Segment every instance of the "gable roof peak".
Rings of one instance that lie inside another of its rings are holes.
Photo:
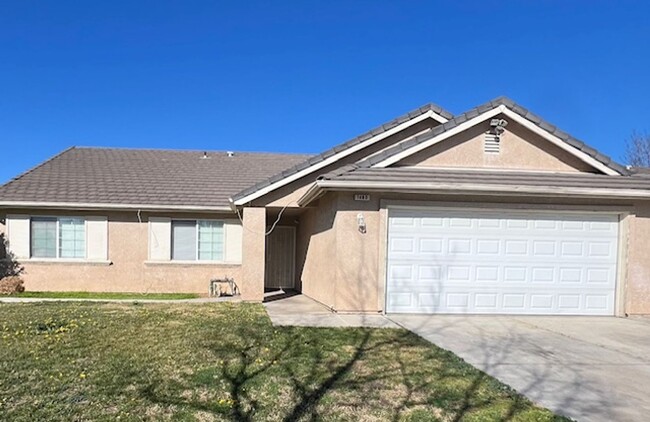
[[[416,148],[418,144],[425,142],[457,127],[462,124],[479,117],[502,106],[511,112],[513,116],[529,122],[538,127],[553,137],[557,138],[565,144],[574,149],[577,154],[586,154],[588,160],[594,160],[595,165],[607,172],[613,172],[623,175],[629,175],[629,171],[623,166],[604,154],[558,128],[507,97],[500,96],[458,115],[439,126],[426,133],[388,148],[381,153],[368,158],[359,162],[359,167],[365,167],[390,165],[409,150]]]
[[[490,101],[493,103],[497,105],[504,105],[508,107],[512,107],[516,104],[513,100],[506,96],[500,96]]]

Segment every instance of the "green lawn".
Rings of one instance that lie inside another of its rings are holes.
[[[93,420],[239,420],[340,420],[363,421],[396,420],[421,421],[485,421],[500,420],[541,421],[562,420],[547,410],[535,406],[501,383],[468,365],[453,355],[404,330],[388,329],[280,328],[272,326],[261,305],[224,303],[218,304],[100,304],[86,303],[36,303],[0,304],[0,420],[48,421]]]
[[[37,298],[55,298],[60,299],[65,298],[88,299],[103,299],[112,300],[116,299],[139,300],[144,299],[167,300],[193,299],[199,297],[199,294],[187,293],[122,293],[100,292],[53,292],[27,291],[26,292],[13,294],[10,296],[14,297]]]

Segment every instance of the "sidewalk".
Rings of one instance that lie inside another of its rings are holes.
[[[329,327],[360,327],[383,328],[401,328],[382,314],[346,313],[339,313],[333,312],[321,304],[308,297],[300,294],[282,296],[278,299],[267,297],[264,305],[273,324],[277,326]]]
[[[34,298],[8,297],[0,296],[0,303],[20,303],[43,302],[93,302],[116,303],[169,303],[200,304],[209,303],[232,302],[241,302],[241,297],[200,298],[190,299],[139,299],[135,298],[129,299],[106,299],[84,298]]]

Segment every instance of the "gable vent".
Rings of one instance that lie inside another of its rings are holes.
[[[497,154],[500,152],[500,136],[489,132],[485,134],[484,145],[484,153]]]

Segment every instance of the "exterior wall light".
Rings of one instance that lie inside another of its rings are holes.
[[[367,230],[365,219],[363,214],[362,213],[358,213],[357,215],[357,219],[358,229],[360,233],[365,234]]]

